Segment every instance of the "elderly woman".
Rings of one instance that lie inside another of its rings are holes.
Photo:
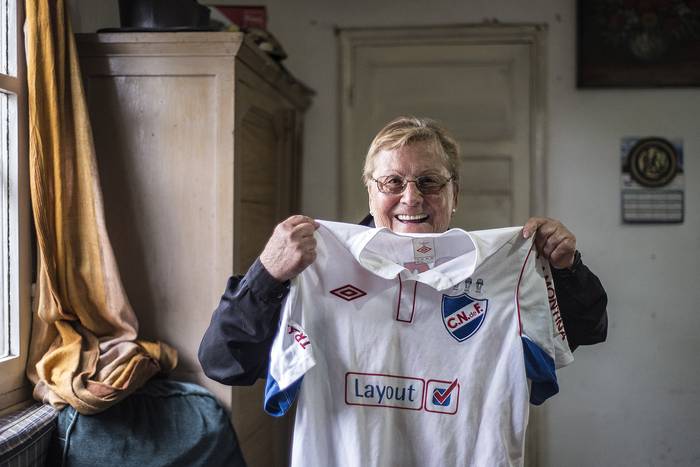
[[[314,262],[316,255],[314,232],[319,226],[313,219],[299,214],[285,220],[276,227],[260,256],[244,276],[230,278],[223,296],[200,346],[199,359],[206,374],[214,380],[231,385],[247,385],[266,375],[271,345],[276,334],[281,306],[289,288],[289,281]],[[370,215],[362,221],[364,225],[388,228],[397,233],[440,233],[446,231],[457,208],[459,185],[459,157],[457,143],[431,119],[401,117],[391,122],[378,133],[368,151],[362,176],[368,191]],[[581,256],[576,249],[576,237],[559,221],[546,218],[530,218],[523,227],[523,237],[534,236],[537,249],[551,264],[561,312],[570,348],[604,341],[607,332],[606,294],[599,281],[581,261]]]

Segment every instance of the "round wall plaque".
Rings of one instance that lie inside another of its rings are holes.
[[[635,143],[628,155],[627,161],[631,176],[639,184],[646,187],[661,187],[666,185],[671,182],[677,173],[678,165],[678,156],[676,150],[670,142],[662,138],[644,138]]]

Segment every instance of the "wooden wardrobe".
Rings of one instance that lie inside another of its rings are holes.
[[[108,229],[126,291],[140,322],[140,338],[163,340],[179,350],[179,364],[173,378],[195,382],[209,388],[230,413],[246,458],[251,466],[287,465],[291,421],[287,418],[273,419],[262,410],[263,380],[251,387],[229,388],[205,378],[196,357],[199,344],[230,275],[244,273],[260,252],[277,222],[298,210],[303,114],[310,104],[313,93],[241,33],[209,32],[181,32],[177,33],[109,33],[76,35],[94,136]]]

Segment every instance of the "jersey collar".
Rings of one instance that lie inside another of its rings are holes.
[[[454,286],[471,276],[482,256],[477,243],[469,233],[461,229],[452,229],[440,234],[398,234],[386,228],[373,228],[341,223],[321,221],[350,251],[359,263],[366,269],[376,275],[386,279],[392,279],[399,277],[403,280],[412,280],[424,283],[438,290],[444,290]],[[415,237],[433,239],[438,255],[441,250],[444,256],[436,258],[438,264],[431,269],[424,272],[413,271],[401,264],[396,263],[391,253],[401,248],[410,248]]]

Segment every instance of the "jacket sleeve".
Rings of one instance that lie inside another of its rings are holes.
[[[289,291],[289,282],[281,283],[271,277],[258,258],[244,276],[234,276],[229,279],[225,291],[200,344],[198,357],[205,374],[213,380],[229,385],[252,385],[259,377],[264,377],[268,366],[270,349],[277,331],[279,316],[283,301]]]
[[[598,277],[590,271],[588,267],[583,264],[578,254],[572,269],[559,270],[552,268],[553,276],[561,315],[571,350],[575,349],[580,345],[590,345],[605,341],[607,334],[607,295]]]

